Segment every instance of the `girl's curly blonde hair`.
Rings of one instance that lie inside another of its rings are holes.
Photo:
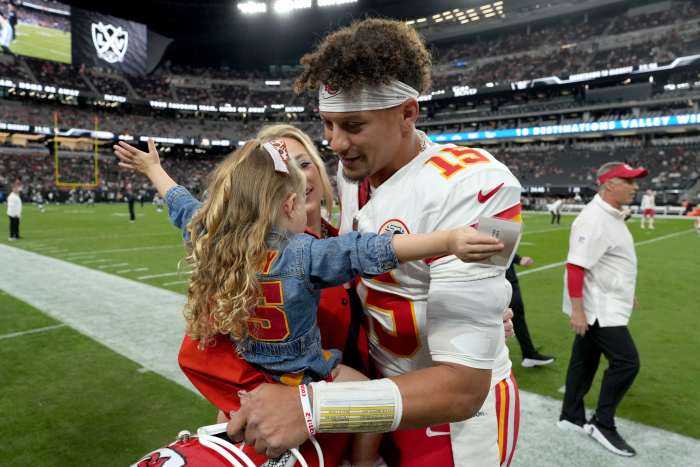
[[[188,335],[199,342],[200,349],[206,347],[217,334],[226,334],[239,341],[248,336],[248,320],[260,296],[260,289],[256,274],[262,267],[268,248],[266,241],[275,227],[279,227],[284,201],[290,193],[296,193],[300,203],[304,200],[305,182],[304,175],[293,160],[287,161],[289,174],[275,171],[272,158],[261,145],[261,140],[252,140],[226,158],[212,173],[203,206],[195,213],[188,228],[191,237],[187,244],[187,262],[192,268],[184,314],[188,324]]]

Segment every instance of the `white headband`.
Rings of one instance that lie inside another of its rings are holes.
[[[272,140],[262,145],[262,146],[270,155],[273,161],[275,171],[289,174],[289,170],[285,162],[290,159],[285,142],[281,140]]]
[[[328,85],[322,86],[319,91],[319,110],[323,112],[351,112],[377,110],[389,108],[397,106],[412,98],[416,99],[420,93],[410,86],[398,80],[393,80],[388,84],[383,84],[369,88],[364,87],[359,92],[351,94],[342,90],[337,90]]]

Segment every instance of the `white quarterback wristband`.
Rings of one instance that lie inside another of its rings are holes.
[[[301,384],[299,387],[300,398],[303,412],[308,433],[312,438],[316,433],[316,429],[314,425],[313,416],[310,400],[309,394],[309,390],[306,384]]]
[[[318,433],[329,432],[387,432],[396,430],[401,422],[402,414],[402,399],[398,386],[389,379],[385,379],[355,382],[328,383],[324,381],[311,383],[313,403],[312,413],[313,417],[312,425]]]

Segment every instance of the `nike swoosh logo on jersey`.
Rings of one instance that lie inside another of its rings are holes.
[[[493,196],[503,187],[504,183],[503,181],[502,183],[497,186],[486,194],[482,194],[484,193],[480,189],[477,195],[479,203],[484,203],[490,199]]]
[[[450,432],[434,431],[429,427],[427,428],[426,429],[426,436],[429,437],[446,436],[450,435]]]

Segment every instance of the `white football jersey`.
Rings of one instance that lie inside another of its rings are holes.
[[[641,204],[641,209],[651,209],[655,208],[655,197],[653,194],[649,195],[645,193],[642,197]]]
[[[492,369],[492,383],[496,383],[509,375],[511,365],[504,336],[502,315],[510,300],[510,289],[502,268],[476,263],[464,263],[452,256],[406,263],[395,270],[372,279],[362,279],[358,291],[370,319],[370,354],[384,376],[392,376],[432,366],[434,361],[461,363],[471,367]],[[520,221],[520,184],[507,168],[486,151],[451,145],[430,144],[427,148],[373,191],[370,199],[362,209],[358,209],[358,185],[345,181],[339,172],[338,183],[342,209],[340,230],[342,234],[349,231],[372,232],[424,233],[476,224],[480,217],[496,217]]]

